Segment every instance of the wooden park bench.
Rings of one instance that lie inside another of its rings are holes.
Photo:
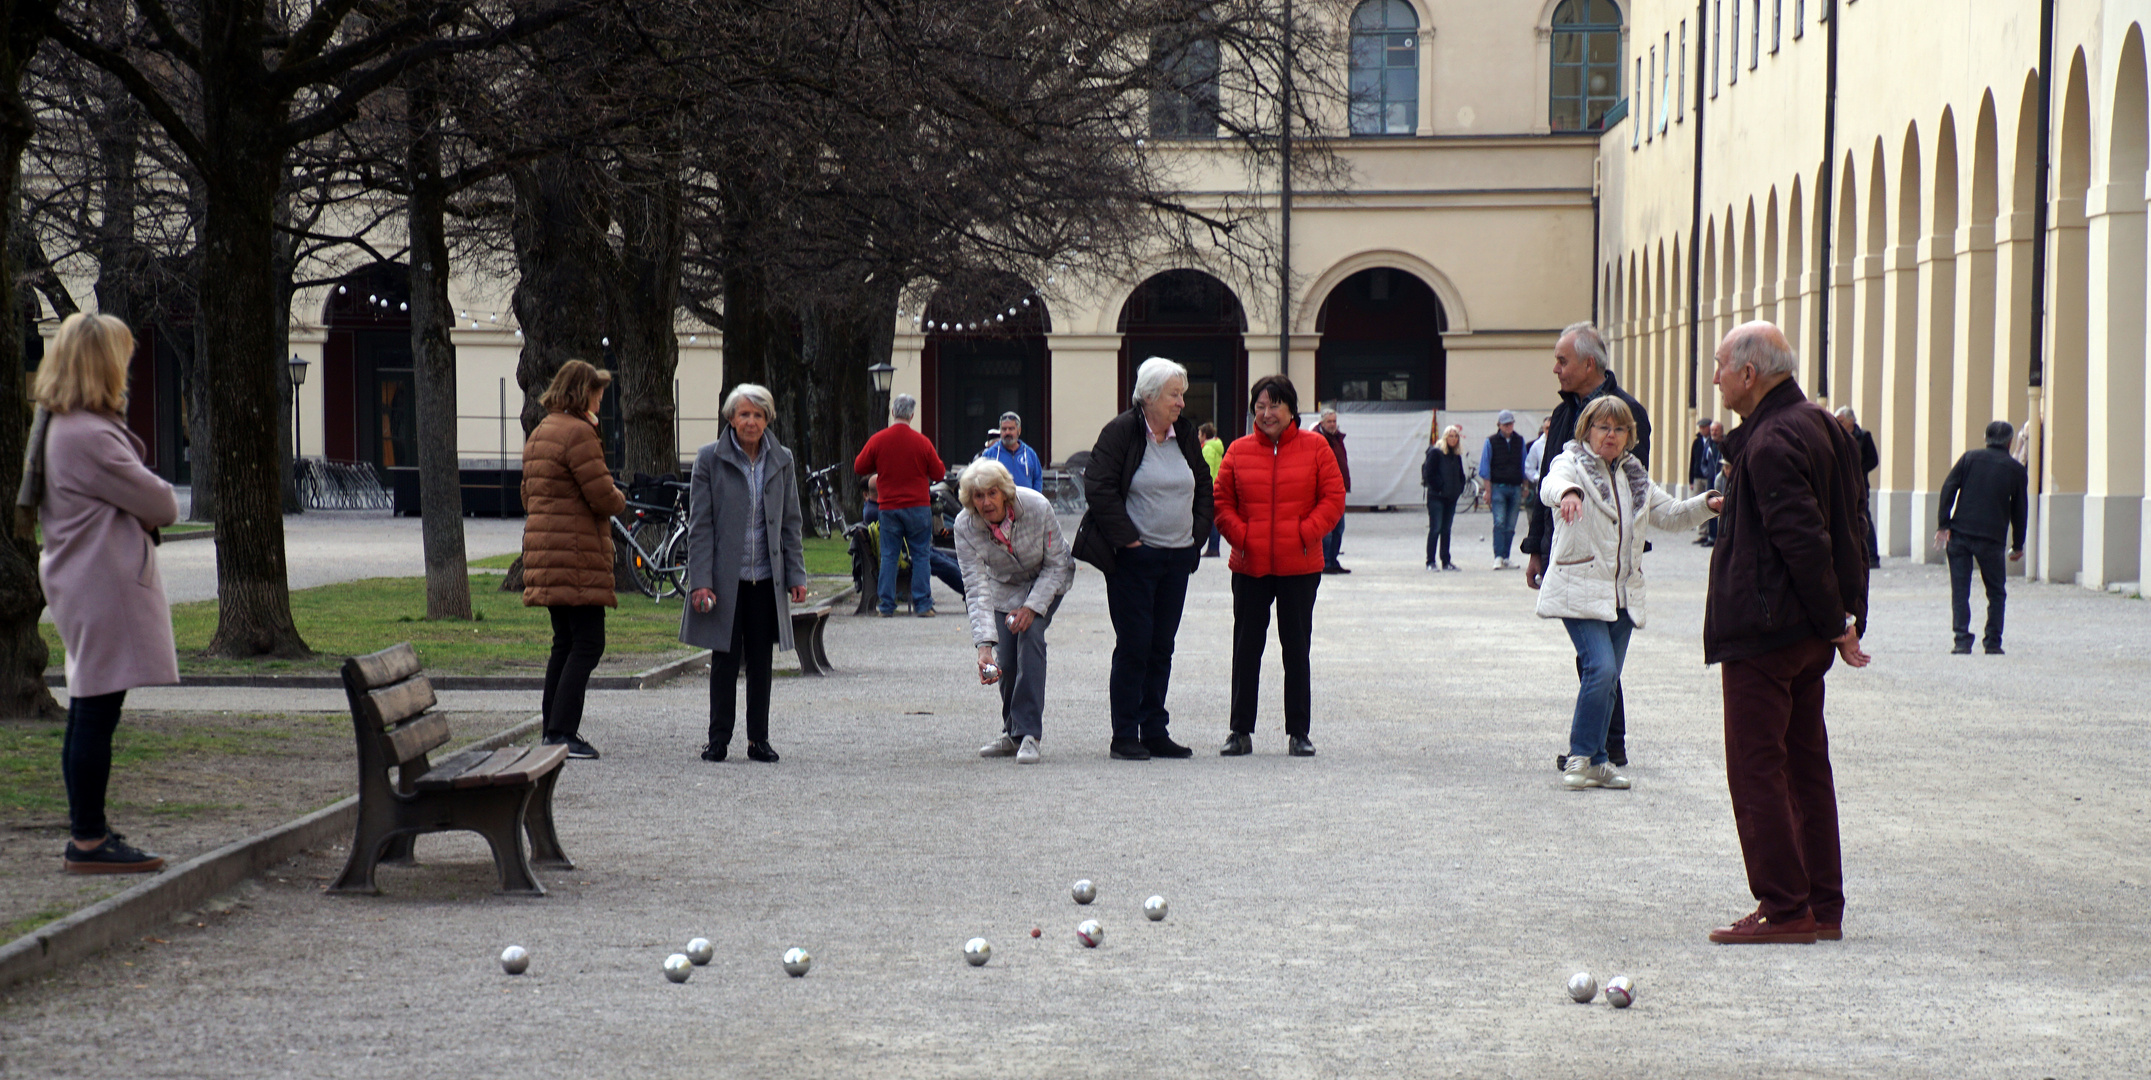
[[[354,723],[359,770],[358,818],[347,865],[329,892],[378,894],[374,869],[382,862],[413,866],[412,842],[419,833],[458,830],[477,832],[489,843],[504,894],[544,895],[532,871],[532,862],[572,870],[558,840],[551,811],[553,790],[568,748],[563,745],[464,751],[432,763],[427,756],[451,739],[446,718],[429,712],[437,698],[410,643],[402,643],[376,653],[347,659],[341,671]],[[521,839],[526,830],[531,844],[527,855]]]
[[[824,633],[836,596],[805,609],[791,612],[795,648],[803,675],[818,676],[832,673],[834,669],[827,655],[824,643]]]

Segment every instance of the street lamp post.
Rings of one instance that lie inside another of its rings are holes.
[[[895,366],[886,359],[868,368],[879,411],[879,415],[875,422],[886,423],[888,419],[890,396]]]
[[[302,410],[299,391],[304,384],[309,361],[294,353],[287,362],[292,390],[293,450],[293,461],[295,469],[303,459],[301,433],[301,420]]]

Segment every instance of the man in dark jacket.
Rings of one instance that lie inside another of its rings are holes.
[[[1515,416],[1510,410],[1501,410],[1497,416],[1497,432],[1486,440],[1479,460],[1478,475],[1489,484],[1489,509],[1493,518],[1494,568],[1498,570],[1514,568],[1509,558],[1516,517],[1521,504],[1522,488],[1525,479],[1524,464],[1527,442],[1514,430]]]
[[[1328,443],[1341,473],[1347,494],[1352,490],[1347,454],[1344,443],[1345,435],[1339,430],[1337,411],[1333,408],[1323,408],[1317,430]],[[1323,539],[1324,565],[1322,574],[1350,574],[1350,570],[1341,566],[1339,559],[1342,538],[1345,530],[1345,521],[1341,516],[1337,525]]]
[[[1834,411],[1841,424],[1854,438],[1858,446],[1863,476],[1870,477],[1879,464],[1879,454],[1871,433],[1858,425],[1856,414],[1851,406],[1842,406]],[[1870,569],[1880,568],[1879,547],[1871,512],[1867,520],[1866,547]]]
[[[1867,615],[1866,486],[1853,439],[1826,410],[1809,402],[1792,376],[1798,361],[1778,328],[1765,321],[1737,326],[1716,349],[1714,379],[1725,407],[1745,418],[1721,446],[1727,466],[1720,538],[1712,556],[1704,622],[1704,662],[1721,664],[1728,783],[1751,891],[1760,905],[1753,913],[1708,935],[1718,943],[1807,943],[1840,937],[1845,902],[1834,784],[1823,713],[1825,675],[1838,656],[1857,669],[1869,662],[1859,643]]]
[[[1691,445],[1688,480],[1692,491],[1700,492],[1712,488],[1716,483],[1719,474],[1721,461],[1717,439],[1713,433],[1714,421],[1706,417],[1699,420],[1697,433]],[[1713,516],[1699,532],[1696,544],[1708,547],[1715,545],[1718,518]]]
[[[1635,458],[1649,465],[1651,424],[1645,406],[1621,389],[1608,364],[1605,342],[1597,328],[1587,321],[1566,326],[1556,344],[1553,371],[1560,385],[1561,402],[1552,413],[1542,460],[1550,463],[1576,435],[1576,428],[1584,407],[1601,396],[1616,396],[1628,406],[1636,424]],[[1528,556],[1526,584],[1534,590],[1541,586],[1552,541],[1552,511],[1536,498],[1529,505],[1529,529],[1519,549]],[[1606,744],[1609,761],[1623,768],[1629,763],[1625,748],[1625,696],[1618,681]],[[1565,766],[1566,753],[1557,754],[1557,771]],[[1580,678],[1583,661],[1575,660]]]
[[[1988,606],[1983,645],[1986,655],[2000,655],[2006,599],[2003,544],[2009,538],[2009,561],[2022,560],[2027,520],[2028,471],[2007,452],[2015,430],[2007,421],[1996,420],[1985,429],[1985,448],[1966,452],[1950,471],[1941,490],[1936,546],[1946,550],[1952,578],[1953,655],[1971,653],[1969,594],[1972,567],[1976,563],[1987,594]]]

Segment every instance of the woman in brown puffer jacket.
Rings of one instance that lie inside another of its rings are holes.
[[[604,650],[604,609],[616,605],[609,519],[625,510],[625,497],[606,466],[596,415],[611,375],[580,359],[564,363],[540,401],[550,411],[525,440],[521,491],[526,514],[523,548],[524,604],[549,609],[553,635],[541,706],[545,744],[568,745],[570,757],[596,759],[600,754],[578,734],[587,682]]]

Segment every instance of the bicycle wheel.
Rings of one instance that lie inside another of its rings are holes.
[[[656,552],[657,598],[661,600],[683,594],[685,590],[687,542],[687,524],[685,516],[677,517]]]
[[[652,549],[663,544],[665,523],[647,520],[639,521],[631,532],[624,556],[628,562],[629,574],[639,592],[655,600],[661,600],[664,581]]]

